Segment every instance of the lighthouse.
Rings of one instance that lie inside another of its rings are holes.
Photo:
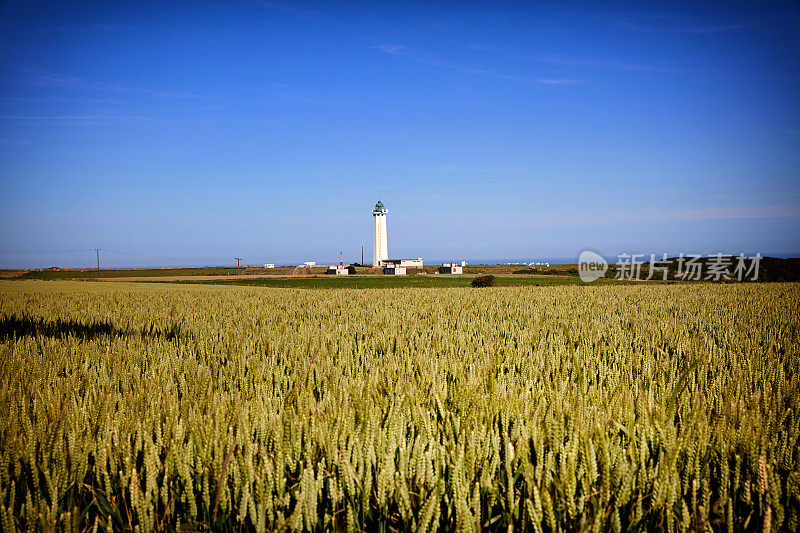
[[[373,267],[381,267],[388,257],[386,218],[388,211],[381,201],[379,200],[372,211],[373,217]]]

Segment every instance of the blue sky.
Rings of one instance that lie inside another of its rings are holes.
[[[0,266],[91,266],[98,246],[107,266],[230,264],[236,255],[249,264],[336,260],[341,249],[349,261],[371,256],[371,208],[379,198],[388,206],[389,255],[441,259],[576,257],[586,247],[610,256],[623,252],[800,254],[800,8],[797,3],[553,3],[551,7],[509,2],[381,3],[307,2],[5,2],[0,12]]]

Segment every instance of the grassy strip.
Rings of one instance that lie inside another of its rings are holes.
[[[351,276],[345,277],[329,276],[286,278],[272,278],[196,281],[184,280],[176,283],[250,286],[279,288],[334,289],[348,288],[359,289],[401,288],[433,288],[470,287],[473,276],[435,276]],[[495,278],[495,286],[539,286],[578,285],[582,283],[579,277],[558,277],[554,276],[540,277],[517,277],[505,276]],[[611,279],[600,279],[592,284],[608,285],[626,283]]]

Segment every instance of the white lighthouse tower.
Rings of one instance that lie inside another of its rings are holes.
[[[388,211],[379,200],[372,211],[373,217],[373,267],[378,267],[382,266],[382,262],[388,259],[387,232],[386,219]]]

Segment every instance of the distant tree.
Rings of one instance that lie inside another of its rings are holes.
[[[350,264],[347,268],[348,273],[349,275],[353,275],[356,274],[356,270],[355,266],[351,265]]]
[[[483,275],[477,277],[472,280],[472,287],[486,287],[493,286],[496,278],[492,275]]]

